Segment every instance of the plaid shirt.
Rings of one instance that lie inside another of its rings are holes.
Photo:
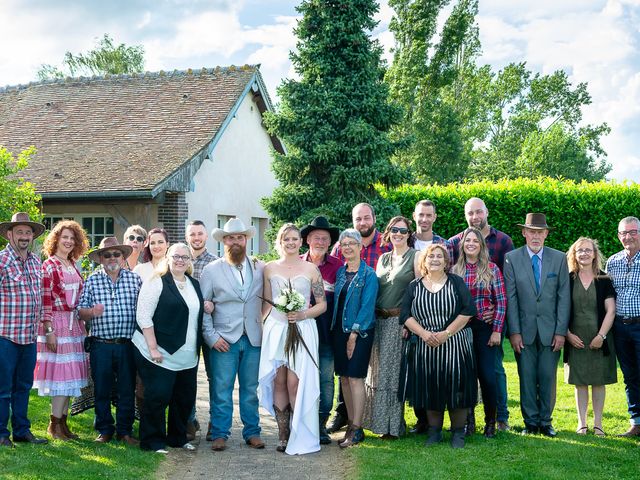
[[[212,262],[218,258],[217,256],[213,254],[208,252],[206,247],[203,252],[196,258],[192,261],[193,270],[192,277],[199,280],[203,270],[205,266]]]
[[[514,249],[513,241],[509,235],[494,228],[495,227],[490,227],[490,233],[485,239],[489,254],[490,260],[497,265],[501,272],[503,271],[504,261],[505,255]],[[448,240],[453,254],[453,265],[457,262],[459,255],[459,244],[465,231],[463,231]]]
[[[104,313],[99,317],[93,317],[91,324],[91,336],[104,339],[131,338],[134,332],[136,323],[136,308],[138,295],[142,282],[141,278],[135,273],[122,268],[115,284],[104,270],[94,272],[86,281],[78,307],[80,309],[88,309],[97,304],[104,304]]]
[[[67,304],[64,281],[63,266],[61,261],[54,257],[49,257],[42,265],[43,311],[42,322],[46,321],[51,322],[53,321],[52,315],[54,311],[73,311],[76,306]],[[81,280],[82,276],[74,263],[72,263],[77,272]],[[79,299],[82,288],[82,279],[77,297]]]
[[[483,284],[478,285],[474,284],[476,277],[477,265],[473,264],[467,263],[464,277],[465,283],[469,289],[474,299],[477,311],[476,319],[483,322],[483,315],[486,310],[494,308],[494,315],[492,327],[494,332],[502,333],[506,311],[507,302],[503,277],[499,269],[495,263],[489,261],[489,266],[493,277],[491,283],[488,287]]]
[[[635,317],[640,316],[640,252],[638,252],[629,260],[626,252],[624,250],[615,254],[608,259],[606,266],[606,270],[608,274],[612,279],[614,288],[617,294],[616,303],[616,314],[622,316],[630,316]]]
[[[379,257],[392,249],[392,245],[390,243],[385,245],[382,244],[382,234],[377,230],[375,230],[372,242],[367,246],[363,247],[361,254],[361,258],[364,262],[375,270]],[[336,243],[332,250],[331,255],[339,259],[344,263],[344,258],[341,253],[339,243]]]
[[[11,245],[7,245],[5,249],[0,252],[0,337],[8,339],[14,343],[24,345],[34,343],[36,339],[36,326],[42,314],[42,267],[41,262],[37,256],[30,252],[25,261],[20,257]]]

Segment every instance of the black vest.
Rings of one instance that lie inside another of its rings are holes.
[[[168,354],[173,354],[184,345],[186,340],[189,312],[188,307],[178,289],[171,274],[167,273],[161,277],[163,284],[163,288],[153,318],[154,328],[157,344],[167,351]],[[191,281],[197,294],[200,304],[198,318],[197,345],[200,346],[202,341],[202,331],[203,299],[198,280],[188,276],[188,281]]]

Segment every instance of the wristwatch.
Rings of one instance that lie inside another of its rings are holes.
[[[49,335],[54,333],[54,330],[52,326],[47,326],[49,327],[45,327],[45,335]]]
[[[603,339],[601,340],[606,340],[607,336],[605,335],[601,335],[603,334],[598,333],[598,337],[599,336]]]

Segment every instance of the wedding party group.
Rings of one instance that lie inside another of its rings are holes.
[[[470,198],[463,206],[468,228],[447,239],[435,234],[436,206],[430,199],[417,202],[411,218],[395,215],[380,232],[372,204],[358,203],[352,210],[353,227],[341,230],[320,215],[301,227],[285,222],[274,239],[278,258],[266,263],[247,254],[247,244],[257,231],[236,217],[210,233],[223,247],[224,255],[219,259],[205,248],[210,234],[200,219],[187,223],[183,242],[171,243],[165,229],[130,225],[122,240],[107,236],[87,256],[97,266],[87,277],[78,267],[89,246],[86,233],[76,221],[63,220],[54,225],[43,241],[42,257],[33,251],[34,240],[45,233],[45,227],[21,211],[0,225],[0,234],[8,243],[0,253],[0,447],[13,447],[15,442],[48,443],[32,433],[27,409],[32,387],[52,402],[47,435],[61,441],[77,440],[69,414],[94,408],[95,443],[120,442],[164,455],[169,447],[195,451],[197,372],[202,357],[209,386],[209,412],[206,439],[214,452],[227,449],[232,427],[236,382],[243,439],[250,448],[262,449],[260,406],[274,416],[278,429],[277,451],[292,455],[312,453],[335,440],[344,449],[365,441],[365,430],[390,441],[406,434],[405,406],[413,408],[417,421],[410,431],[425,436],[426,447],[442,442],[447,434],[452,448],[464,448],[465,438],[476,433],[475,407],[481,400],[484,416],[482,435],[490,439],[510,429],[503,344],[506,336],[516,356],[520,387],[519,403],[523,418],[522,435],[557,436],[552,422],[558,362],[563,351],[565,381],[575,387],[578,435],[606,436],[602,423],[606,386],[617,382],[617,364],[622,368],[631,426],[620,436],[640,437],[640,219],[630,216],[620,220],[617,233],[623,249],[605,261],[595,238],[579,237],[566,253],[545,245],[552,228],[543,213],[528,213],[520,227],[525,245],[516,249],[510,236],[489,225],[489,211],[481,198]],[[443,430],[445,411],[450,415],[451,434]],[[587,419],[589,398],[594,412],[591,424]],[[139,418],[138,439],[134,434],[134,419]],[[333,441],[330,433],[345,432]]]

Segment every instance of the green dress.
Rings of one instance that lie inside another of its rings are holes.
[[[602,385],[617,383],[617,376],[615,350],[612,338],[609,334],[604,342],[608,342],[610,355],[604,356],[602,349],[592,350],[588,346],[598,332],[596,289],[593,281],[586,290],[580,281],[576,280],[573,287],[572,298],[574,313],[574,320],[570,330],[583,341],[585,348],[579,349],[568,346],[570,353],[568,361],[565,365],[565,381],[570,384],[577,385]]]

